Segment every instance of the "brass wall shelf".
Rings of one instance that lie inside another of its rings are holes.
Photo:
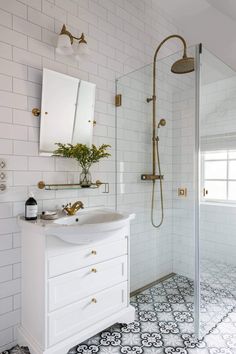
[[[78,184],[47,184],[43,181],[38,182],[38,187],[39,189],[50,190],[65,190],[70,189],[68,190],[77,189],[85,189],[83,190],[90,189],[96,189],[103,185],[104,187],[104,191],[101,193],[109,193],[109,183],[105,182],[102,182],[98,180],[94,183],[92,183],[90,187],[82,187],[81,184],[77,183]]]

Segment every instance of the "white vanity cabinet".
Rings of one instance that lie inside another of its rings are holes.
[[[50,236],[47,231],[47,226],[43,221],[29,222],[21,220],[22,238],[22,311],[21,324],[18,330],[18,343],[22,345],[28,345],[32,354],[66,354],[69,349],[117,322],[122,323],[128,323],[134,320],[135,313],[134,309],[129,303],[129,294],[130,290],[129,281],[129,245],[130,227],[128,222],[123,227],[101,240],[96,240],[87,244],[73,244],[65,242],[55,236]]]

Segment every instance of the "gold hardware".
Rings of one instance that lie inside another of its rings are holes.
[[[158,175],[146,174],[142,174],[141,176],[141,180],[150,180],[148,181],[153,180],[151,181],[155,180],[159,180],[162,179],[163,181],[164,177],[163,175]]]
[[[70,203],[65,206],[64,205],[62,211],[66,211],[67,215],[70,215],[71,216],[76,214],[78,210],[83,209],[84,209],[84,206],[82,202],[80,201],[76,201],[72,206],[71,203]]]
[[[97,254],[96,250],[92,250],[91,253],[93,255],[97,255]]]
[[[74,183],[66,184],[68,183],[60,184],[47,184],[43,181],[39,181],[37,185],[39,189],[52,190],[59,190],[74,189],[78,189],[82,188],[80,183]],[[104,191],[101,193],[109,193],[109,183],[105,182],[102,182],[98,180],[95,182],[91,183],[90,188],[90,189],[94,189],[98,188],[102,185],[104,185]]]
[[[85,36],[83,32],[80,37],[76,37],[71,34],[72,33],[68,31],[65,24],[63,24],[60,34],[60,35],[64,34],[68,36],[69,36],[71,43],[72,46],[74,39],[78,40],[80,42],[78,43],[83,43],[87,44],[87,41],[85,40]]]
[[[92,268],[91,271],[91,272],[96,273],[97,273],[97,269],[96,268]]]
[[[38,181],[38,188],[40,189],[44,189],[45,187],[46,186],[44,181],[40,181],[39,183]]]
[[[93,303],[97,303],[97,302],[96,298],[92,298],[91,302]]]
[[[83,32],[78,40],[79,40],[79,43],[83,43],[87,44],[87,41],[85,40],[85,36]],[[76,37],[73,38],[78,39]]]
[[[152,97],[146,99],[147,104],[148,103],[154,100],[155,101],[156,100],[156,96],[152,96]]]
[[[178,188],[178,196],[182,197],[186,197],[187,195],[187,188]]]
[[[204,188],[203,189],[203,196],[206,197],[204,196],[208,195],[208,190]]]
[[[97,120],[93,120],[93,126],[95,126],[97,122],[95,121]],[[91,121],[92,120],[88,120],[89,124]]]
[[[41,114],[41,110],[38,108],[33,108],[32,110],[32,114],[36,117],[37,117]]]
[[[117,94],[115,97],[115,105],[116,107],[120,107],[122,104],[122,95],[121,94]]]

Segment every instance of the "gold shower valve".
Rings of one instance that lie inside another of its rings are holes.
[[[165,176],[161,175],[146,174],[142,174],[141,176],[141,180],[149,180],[147,181],[153,180],[151,181],[155,180],[159,180],[162,179],[163,181],[164,177]]]

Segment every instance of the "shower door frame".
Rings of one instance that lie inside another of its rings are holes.
[[[195,253],[194,251],[195,259],[195,266],[194,289],[194,322],[195,336],[200,339],[200,274],[200,233],[199,229],[200,221],[200,195],[201,191],[200,180],[200,119],[200,95],[201,81],[200,83],[201,75],[201,63],[202,43],[196,45],[195,52],[195,136],[194,173],[195,188],[194,199],[194,223]]]

